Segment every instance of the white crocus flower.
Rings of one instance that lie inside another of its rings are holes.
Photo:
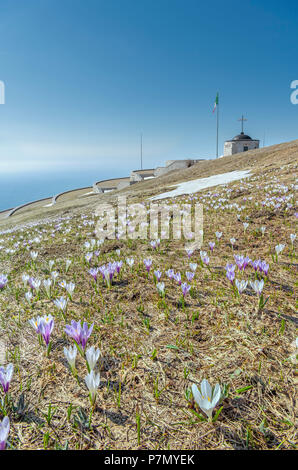
[[[261,230],[262,235],[263,237],[266,229],[266,227],[265,226],[261,226],[260,230]]]
[[[22,275],[22,279],[24,286],[25,288],[29,280],[30,276],[28,274],[24,274]]]
[[[285,247],[285,245],[284,244],[280,244],[275,246],[275,251],[277,255],[278,255],[282,252]]]
[[[59,310],[63,311],[63,313],[66,309],[68,301],[66,298],[62,297],[61,297],[58,299],[54,300],[54,303],[58,309]]]
[[[197,263],[189,263],[190,268],[194,273],[196,271],[197,267]]]
[[[164,295],[165,289],[165,284],[164,282],[160,282],[156,284],[156,287],[158,291],[161,295]]]
[[[126,258],[126,263],[131,267],[132,267],[134,263],[134,259],[132,258]]]
[[[66,266],[65,270],[66,268],[66,273],[67,273],[72,263],[72,260],[66,260]]]
[[[54,267],[55,261],[54,260],[50,260],[48,263],[50,271],[51,269],[52,271],[53,265]]]
[[[95,349],[93,345],[86,350],[86,358],[90,371],[94,369],[99,358],[101,354],[100,350],[99,349]]]
[[[213,410],[219,401],[221,396],[221,392],[220,385],[217,383],[213,389],[205,378],[201,383],[200,390],[198,388],[194,383],[192,386],[192,391],[194,399],[198,405],[202,410],[208,417],[210,419],[212,418],[212,414]]]
[[[29,291],[25,293],[25,297],[28,303],[30,304],[33,296],[31,292]]]
[[[31,251],[30,254],[31,258],[33,261],[37,259],[38,253],[39,252]]]
[[[240,294],[246,289],[248,282],[248,281],[243,280],[239,281],[237,278],[235,281],[236,288],[237,286],[238,291]]]
[[[37,293],[39,293],[41,282],[41,280],[39,279],[32,279],[31,284],[33,289],[36,290]]]
[[[69,364],[72,371],[76,370],[75,369],[75,365],[77,353],[77,348],[74,344],[73,348],[71,345],[68,349],[65,346],[64,349],[64,354]]]
[[[51,279],[47,279],[43,281],[43,285],[46,291],[48,297],[50,298],[51,293],[51,289],[52,281]]]
[[[0,450],[4,450],[6,446],[6,442],[9,434],[10,428],[10,422],[8,416],[5,416],[0,424]]]
[[[291,232],[290,237],[290,239],[293,246],[293,244],[296,238],[296,234],[292,234]]]
[[[264,280],[262,279],[261,281],[257,280],[253,281],[250,281],[250,285],[255,292],[260,296],[262,292],[264,285]]]
[[[93,370],[91,370],[91,371],[85,378],[85,382],[88,389],[89,390],[90,398],[91,403],[94,404],[95,402],[96,397],[96,393],[100,383],[100,374],[95,374]]]

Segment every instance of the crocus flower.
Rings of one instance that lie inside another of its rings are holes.
[[[5,289],[3,288],[7,285],[8,279],[6,275],[0,274],[0,289]]]
[[[7,365],[6,370],[4,367],[0,367],[0,384],[2,385],[4,393],[6,394],[8,392],[12,378],[14,368],[12,363],[11,363]]]
[[[296,234],[292,234],[291,232],[290,237],[290,239],[293,246],[293,244],[296,238]]]
[[[156,284],[156,287],[160,295],[163,296],[165,291],[165,286],[164,282],[160,282]]]
[[[5,416],[0,424],[0,450],[5,450],[7,438],[9,433],[10,427],[10,422],[8,416]]]
[[[191,270],[195,272],[197,268],[197,263],[189,263],[189,266]]]
[[[31,288],[31,289],[36,291],[36,293],[38,293],[40,289],[41,281],[42,280],[31,278],[29,278],[29,281],[28,281]]]
[[[86,259],[87,263],[91,263],[90,262],[93,256],[93,253],[87,253],[85,256],[85,261]]]
[[[209,242],[209,246],[212,253],[215,246],[215,242]]]
[[[50,260],[48,263],[50,271],[51,271],[53,266],[54,266],[55,262],[54,260]]]
[[[85,378],[85,382],[87,387],[89,391],[90,400],[92,405],[95,403],[97,390],[99,386],[100,382],[100,375],[99,373],[95,374],[93,369]]]
[[[66,284],[65,288],[70,297],[70,299],[72,299],[72,295],[74,291],[75,287],[75,283],[71,282]]]
[[[275,245],[275,249],[276,255],[278,255],[282,252],[285,247],[285,245],[284,244],[280,244],[276,246]]]
[[[96,282],[97,281],[97,277],[99,270],[98,268],[92,268],[88,271],[89,273],[93,278]]]
[[[157,246],[156,241],[151,241],[150,243],[153,250],[155,250]]]
[[[43,281],[43,284],[46,291],[48,297],[50,298],[51,289],[52,281],[51,279],[47,279]]]
[[[65,267],[65,269],[66,273],[67,273],[72,263],[72,260],[68,260],[70,259],[66,260]]]
[[[30,254],[31,258],[33,261],[37,259],[38,253],[39,252],[31,251]]]
[[[250,281],[250,285],[255,292],[260,296],[262,292],[264,285],[264,281],[263,279],[260,281],[256,280],[254,281]]]
[[[31,292],[29,291],[25,293],[25,297],[28,303],[30,304],[33,296]]]
[[[152,260],[150,259],[144,259],[144,261],[145,267],[148,273],[149,273],[152,263]]]
[[[221,395],[221,389],[219,384],[217,383],[213,389],[205,378],[201,383],[200,390],[198,389],[197,385],[193,384],[192,387],[192,393],[195,401],[202,410],[208,417],[210,419],[212,418],[212,414],[213,410],[218,403],[220,399]]]
[[[261,260],[259,259],[257,260],[256,260],[252,262],[252,266],[255,272],[257,272],[260,266]]]
[[[55,299],[54,302],[55,306],[61,311],[64,313],[67,307],[68,301],[66,298],[62,297],[58,298],[60,299]]]
[[[134,263],[134,259],[132,258],[126,258],[126,262],[130,267],[131,269]]]
[[[89,372],[94,369],[99,358],[101,354],[100,350],[99,349],[95,349],[93,345],[86,350],[86,360],[89,367],[89,369],[88,367]]]
[[[182,280],[181,279],[181,274],[180,272],[176,272],[178,273],[174,274],[174,280],[179,284],[177,285],[181,285]]]
[[[22,277],[22,279],[24,287],[26,287],[27,284],[29,280],[30,276],[27,274],[23,274]]]
[[[161,278],[162,274],[163,273],[159,270],[155,270],[154,272],[154,276],[156,277],[157,282],[159,282]]]
[[[50,315],[49,315],[41,318],[39,325],[40,334],[41,334],[44,340],[47,347],[49,346],[50,340],[50,336],[53,330],[54,326],[54,320],[52,316]]]
[[[187,270],[186,275],[186,277],[189,283],[190,282],[193,280],[193,279],[195,275],[195,273],[193,272],[188,272]]]
[[[186,248],[186,250],[188,258],[190,258],[192,255],[194,251],[195,250]]]
[[[234,270],[227,270],[226,275],[227,278],[232,284],[235,278],[235,274]]]
[[[237,278],[235,281],[236,288],[237,286],[238,291],[240,294],[246,289],[248,282],[248,281],[243,280],[239,281]]]
[[[185,281],[185,283],[181,284],[181,287],[183,296],[184,298],[189,291],[191,287],[192,286],[188,285]]]
[[[222,236],[222,232],[218,232],[218,230],[215,234],[218,240],[219,241]]]
[[[237,265],[240,271],[245,269],[247,266],[251,261],[249,257],[245,257],[242,255],[234,255],[234,258]]]
[[[200,255],[201,259],[204,264],[209,265],[209,258],[206,251],[200,251]]]
[[[71,325],[66,325],[65,330],[65,331],[68,335],[72,337],[78,346],[82,346],[83,350],[85,349],[87,342],[92,332],[94,326],[94,322],[88,329],[88,325],[85,321],[81,327],[81,322],[77,322],[73,320],[71,320]]]
[[[76,346],[71,346],[68,348],[64,347],[64,353],[65,357],[67,360],[73,373],[74,373],[75,369],[75,364],[76,360],[77,350]]]
[[[175,274],[173,269],[169,269],[166,271],[166,275],[167,275],[169,279],[173,279],[174,278],[174,274]]]
[[[259,269],[265,274],[266,277],[268,275],[269,267],[269,263],[268,265],[265,261],[261,261],[259,265]]]

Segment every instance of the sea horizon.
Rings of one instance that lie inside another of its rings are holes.
[[[41,199],[51,197],[61,192],[91,186],[97,181],[125,176],[125,174],[119,173],[115,170],[94,170],[94,168],[87,170],[79,170],[67,171],[67,177],[59,171],[51,173],[39,172],[22,175],[23,174],[0,174],[0,211],[17,207],[21,205]]]

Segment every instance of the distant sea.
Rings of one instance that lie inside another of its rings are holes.
[[[61,192],[82,187],[92,186],[94,182],[110,178],[115,178],[127,175],[117,173],[110,170],[109,174],[106,170],[100,171],[90,170],[60,172],[54,173],[38,173],[19,175],[0,175],[0,210],[10,209],[22,204],[43,198],[50,197]]]

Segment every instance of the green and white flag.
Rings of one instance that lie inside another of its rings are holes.
[[[213,112],[213,114],[217,106],[219,101],[219,97],[218,93],[217,93],[214,105]]]

